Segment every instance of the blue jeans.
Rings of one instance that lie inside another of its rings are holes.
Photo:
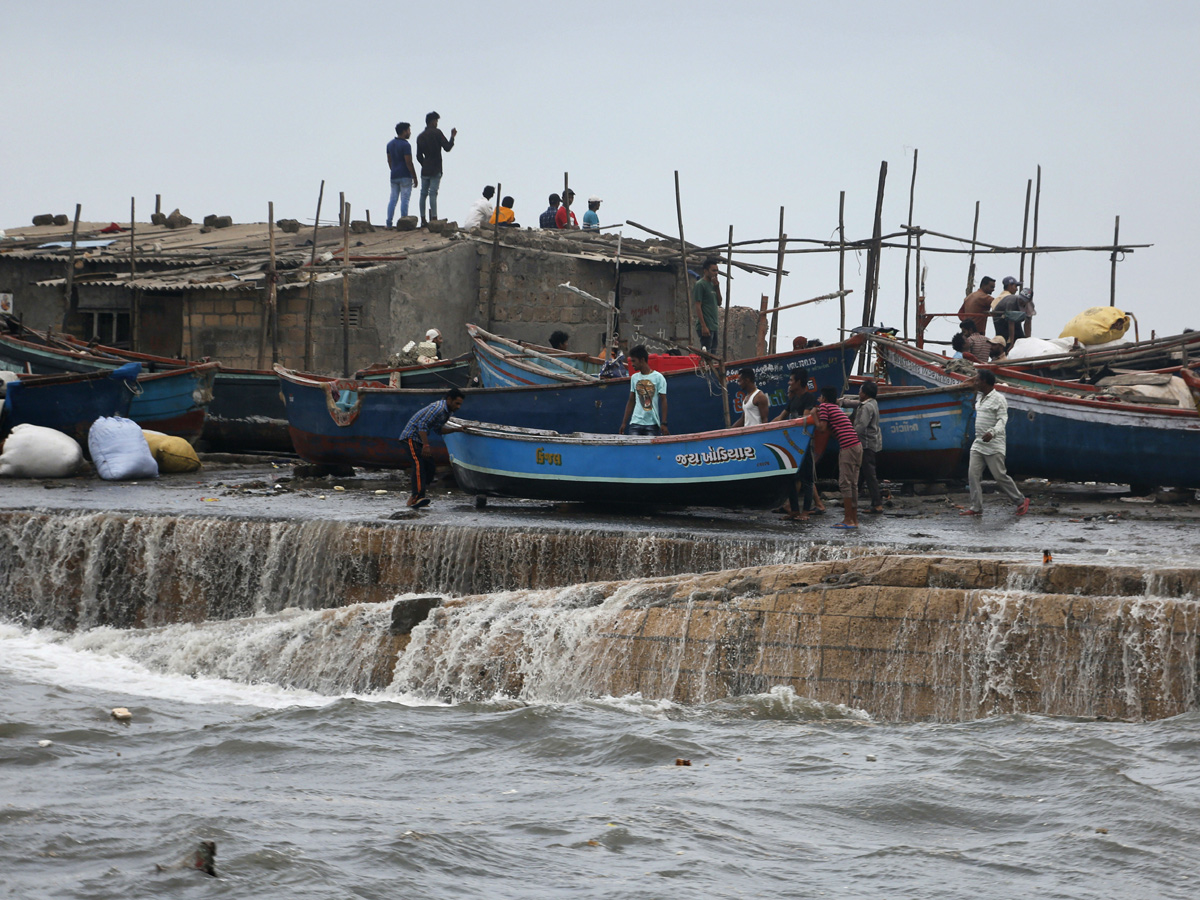
[[[435,176],[422,176],[419,204],[422,223],[426,223],[426,202],[427,196],[429,201],[429,219],[437,218],[437,197],[442,175]]]
[[[626,428],[626,434],[632,436],[661,436],[661,428],[657,425],[642,425],[630,423]]]
[[[386,225],[390,228],[393,222],[393,217],[398,197],[400,201],[401,217],[407,216],[410,198],[413,186],[413,178],[405,177],[391,179],[391,194],[387,210]]]

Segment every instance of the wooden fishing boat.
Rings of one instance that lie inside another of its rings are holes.
[[[759,508],[773,506],[786,497],[810,439],[810,432],[790,421],[695,434],[646,437],[605,434],[562,434],[451,418],[445,436],[456,481],[462,489],[482,495],[610,504],[706,506]]]
[[[523,385],[547,385],[559,383],[585,383],[597,381],[605,360],[581,352],[563,351],[526,342],[510,340],[493,334],[468,322],[467,327],[477,363],[482,387],[513,387]]]
[[[6,430],[21,424],[31,424],[58,430],[73,438],[86,448],[88,432],[92,424],[101,416],[118,416],[127,417],[138,386],[138,378],[141,368],[139,363],[129,363],[115,370],[49,375],[23,375],[6,386],[4,405]]]
[[[428,363],[399,367],[376,364],[355,372],[354,378],[377,382],[391,387],[445,389],[452,387],[464,388],[470,383],[472,354],[467,352],[457,357]]]
[[[974,438],[974,392],[964,384],[949,387],[891,390],[882,385],[877,400],[879,408],[882,449],[876,456],[878,477],[895,480],[939,480],[964,475],[970,446]]]
[[[1156,406],[1105,400],[1093,386],[1023,375],[1009,384],[1005,367],[995,367],[998,385],[1009,406],[1006,461],[1009,472],[1024,477],[1034,476],[1075,481],[1099,481],[1145,486],[1164,484],[1185,487],[1200,487],[1200,416],[1194,408]],[[886,364],[890,383],[924,387],[945,387],[963,384],[970,379],[965,374],[945,369],[947,359],[888,340],[879,340],[875,348]]]
[[[1129,371],[1154,371],[1186,365],[1200,357],[1200,332],[1189,332],[1182,334],[1114,346],[1103,345],[1087,346],[1066,353],[1015,360],[1002,360],[994,365],[1056,380],[1080,380],[1093,381],[1106,375]]]
[[[289,432],[297,453],[313,463],[392,467],[401,466],[399,434],[416,410],[442,397],[446,390],[392,388],[360,379],[338,379],[296,372],[276,365],[282,387]],[[465,388],[467,413],[503,425],[571,433],[617,433],[631,389],[628,377],[577,384],[532,385],[506,388]],[[724,392],[715,375],[708,369],[665,373],[671,429],[678,434],[712,431],[725,427]],[[794,354],[783,354],[754,361],[759,385],[779,412],[785,403],[790,366],[799,366],[818,385],[843,385],[863,338],[856,334],[850,341],[816,349],[797,363]],[[741,415],[741,392],[729,392],[731,421]],[[436,459],[449,461],[441,438],[433,435],[430,442]]]
[[[174,366],[151,369],[146,360],[132,360],[101,351],[98,355],[86,346],[75,348],[63,341],[38,342],[0,333],[0,362],[19,370],[27,369],[36,374],[59,374],[113,371],[131,361],[138,362],[143,371],[138,380],[138,387],[127,414],[143,428],[181,437],[193,442],[200,438],[213,396],[214,379],[219,367],[216,363],[189,364],[177,361]]]

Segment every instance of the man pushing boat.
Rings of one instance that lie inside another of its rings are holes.
[[[402,454],[411,467],[411,489],[407,507],[423,508],[432,502],[426,495],[426,490],[434,474],[434,465],[428,432],[444,433],[444,425],[461,407],[466,395],[456,388],[451,388],[443,398],[420,409],[410,418],[399,436]]]

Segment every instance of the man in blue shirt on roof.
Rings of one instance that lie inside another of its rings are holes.
[[[416,173],[412,158],[412,149],[408,139],[411,134],[411,125],[406,122],[400,122],[395,127],[397,137],[390,141],[387,146],[387,158],[390,170],[391,192],[389,203],[387,208],[386,227],[390,229],[393,223],[393,217],[398,197],[400,201],[402,219],[407,216],[411,192],[416,183]]]
[[[424,495],[434,473],[434,465],[428,432],[442,433],[447,420],[458,411],[466,396],[455,387],[448,391],[443,399],[430,404],[417,411],[409,420],[400,435],[402,458],[411,465],[411,489],[407,507],[423,508],[431,504],[431,500]]]

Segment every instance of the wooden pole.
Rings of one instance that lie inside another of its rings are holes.
[[[570,228],[571,217],[569,198],[570,194],[569,187],[569,173],[564,171],[564,186],[561,205],[566,208],[565,219],[565,228]],[[497,208],[498,210],[501,198],[497,193]]]
[[[344,192],[339,192],[339,227],[344,227],[345,207],[345,196]]]
[[[79,224],[81,212],[81,204],[77,203],[75,213],[64,290],[64,298],[65,304],[62,331],[67,331],[68,318],[71,312],[76,250]],[[85,338],[90,339],[90,334]]]
[[[268,210],[269,265],[267,276],[268,280],[268,304],[271,318],[272,338],[272,365],[279,363],[279,326],[276,257],[276,248],[274,230],[274,216],[273,201],[269,201]]]
[[[132,350],[136,352],[140,350],[138,335],[140,330],[140,299],[137,289],[133,285],[136,275],[135,245],[136,225],[136,210],[135,197],[131,197],[130,232],[130,274],[131,296],[131,338],[130,345]]]
[[[1030,261],[1030,271],[1028,288],[1032,291],[1034,286],[1036,259],[1036,253],[1038,245],[1038,230],[1040,203],[1041,173],[1040,164],[1037,168],[1037,179],[1035,193],[1033,225],[1032,244],[1032,251]]]
[[[975,257],[980,207],[980,201],[977,200],[975,205],[974,222],[972,234],[972,239],[970,251],[968,275],[966,290],[964,296],[969,295],[975,290]]]
[[[304,364],[305,371],[311,371],[313,364],[313,332],[314,294],[316,273],[317,239],[320,213],[323,199],[324,180],[322,180],[320,187],[312,241],[312,251],[310,263],[310,273],[306,306],[305,327]]]
[[[679,231],[682,287],[682,300],[684,309],[683,322],[686,326],[690,318],[687,313],[690,307],[690,295],[687,265],[687,254],[681,205],[681,196],[678,170],[675,170],[674,175],[678,225]],[[679,330],[680,317],[677,305],[674,326],[676,333],[673,338],[678,341],[680,339]],[[690,332],[690,325],[685,334]]]
[[[917,347],[921,349],[924,345],[925,313],[924,280],[921,259],[921,234],[917,233],[915,243],[915,258],[916,270],[914,274],[916,281],[916,306],[915,317]]]
[[[492,224],[493,230],[493,239],[489,269],[487,316],[488,317],[487,328],[490,332],[494,326],[495,295],[497,287],[498,273],[499,233],[500,235],[499,217],[498,212],[500,203],[502,184],[497,181],[496,192],[497,201],[495,218],[498,220]]]
[[[844,216],[845,190],[840,192],[839,203],[839,224],[838,228],[839,238],[839,290],[842,294],[840,301],[840,319],[838,340],[844,340],[846,325],[845,278],[845,235]]]
[[[786,245],[786,235],[784,231],[784,207],[781,205],[780,212],[777,263],[776,272],[774,302],[775,311],[772,316],[770,331],[770,346],[769,353],[773,355],[777,352],[778,317],[778,308],[780,304],[780,298],[784,252]]]
[[[728,359],[728,342],[730,319],[731,276],[733,245],[733,227],[731,223],[728,230],[726,270],[726,284],[724,308],[724,318],[721,324],[722,340],[722,348],[720,374],[723,396],[723,407],[724,423],[726,428],[731,427],[731,417],[728,392],[728,380],[726,376],[725,366]]]
[[[1118,257],[1119,235],[1119,226],[1120,218],[1118,214],[1115,218],[1113,248],[1111,259],[1110,294],[1110,306],[1115,307],[1115,294],[1116,272]]]
[[[865,326],[869,325],[873,317],[873,305],[877,275],[878,259],[882,234],[882,210],[887,169],[887,161],[881,162],[877,191],[877,197],[871,244],[868,256],[865,290],[863,320],[861,324]]]
[[[155,215],[161,215],[161,194],[155,194]]]
[[[912,172],[912,177],[910,185],[910,200],[907,224],[910,230],[906,238],[905,288],[903,314],[903,335],[906,340],[909,335],[910,273],[910,263],[912,252],[912,236],[911,232],[914,208],[915,192],[915,186],[918,158],[918,150],[914,147],[914,154]]]
[[[755,356],[761,356],[766,355],[766,338],[767,316],[768,305],[769,299],[767,294],[761,295],[760,308],[756,330],[756,337]]]
[[[1024,282],[1026,252],[1030,205],[1032,186],[1032,179],[1028,179],[1025,201],[1020,260],[1019,281]]]
[[[343,355],[343,377],[349,378],[350,374],[349,355],[349,298],[350,294],[349,281],[350,262],[349,257],[349,237],[350,207],[348,203],[342,207],[343,253],[342,315]]]

